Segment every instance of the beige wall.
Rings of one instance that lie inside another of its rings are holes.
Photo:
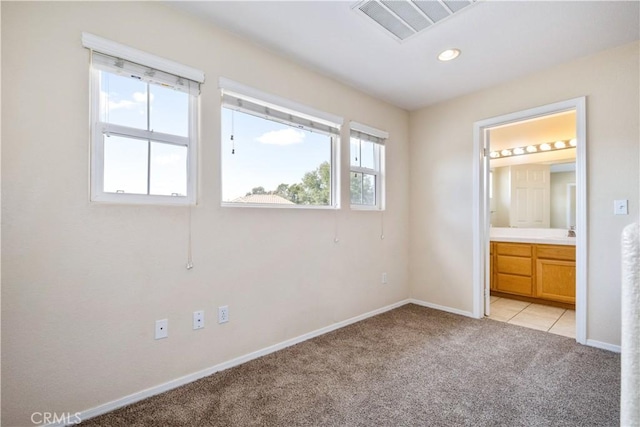
[[[465,311],[472,312],[472,257],[473,191],[475,178],[472,173],[473,155],[473,123],[480,120],[555,102],[582,96],[587,96],[588,254],[588,339],[616,345],[620,345],[620,235],[624,226],[637,220],[639,213],[639,178],[638,168],[639,146],[639,46],[637,42],[575,61],[518,80],[410,113],[411,152],[409,168],[411,173],[411,231],[410,250],[411,294],[415,298]],[[613,216],[613,199],[629,199],[630,216]]]
[[[2,221],[2,425],[28,425],[31,412],[74,412],[95,406],[404,299],[408,297],[408,113],[346,87],[155,2],[78,2],[58,3],[2,2]],[[89,204],[88,199],[89,100],[88,96],[89,52],[80,45],[82,30],[204,70],[207,77],[201,95],[200,204],[193,209],[193,271],[185,270],[188,208]],[[387,146],[387,210],[384,216],[385,240],[380,239],[381,213],[348,210],[348,143],[342,143],[342,207],[341,211],[232,208],[220,208],[220,100],[217,82],[220,76],[356,121],[387,130],[391,136]],[[169,339],[153,340],[154,320],[169,318]],[[229,304],[231,322],[221,327],[214,321],[216,306]],[[192,311],[206,309],[206,327],[198,332],[191,329]],[[388,272],[389,284],[381,285],[381,272]],[[336,226],[341,241],[334,244]]]

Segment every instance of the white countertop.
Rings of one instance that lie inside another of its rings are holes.
[[[508,242],[531,243],[545,244],[564,245],[568,245],[575,246],[576,242],[576,237],[555,238],[551,237],[550,238],[538,237],[526,237],[504,236],[498,237],[490,237],[490,241]]]
[[[504,228],[492,227],[490,230],[490,241],[507,242],[530,243],[576,246],[576,237],[567,237],[568,231],[561,229],[534,229]]]

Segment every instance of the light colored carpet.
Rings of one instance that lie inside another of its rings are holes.
[[[487,319],[476,320],[413,305],[402,307],[145,400],[85,422],[86,426],[507,426],[619,426],[620,358],[618,354],[579,345],[572,339]]]

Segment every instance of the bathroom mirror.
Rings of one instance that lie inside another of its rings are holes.
[[[490,221],[492,227],[531,228],[552,228],[567,229],[576,224],[576,186],[575,159],[565,159],[552,162],[528,163],[491,167],[490,174]],[[528,181],[523,186],[522,181]]]
[[[492,227],[559,229],[567,229],[576,224],[576,116],[575,109],[491,128],[487,137],[490,142],[490,178],[489,182],[490,210],[490,222]]]

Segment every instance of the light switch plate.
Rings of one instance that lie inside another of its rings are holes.
[[[617,215],[628,215],[628,200],[615,200],[614,203],[614,214]]]

